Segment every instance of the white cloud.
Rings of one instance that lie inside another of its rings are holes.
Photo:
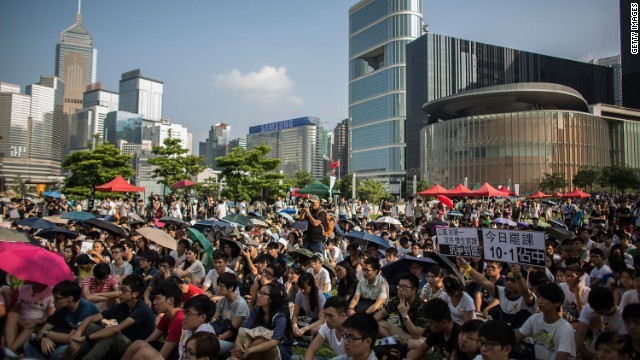
[[[235,69],[226,74],[220,74],[215,76],[215,80],[217,85],[228,90],[238,93],[246,97],[246,99],[252,102],[273,105],[282,103],[286,103],[296,105],[303,105],[303,99],[293,94],[294,86],[294,81],[287,75],[287,71],[285,67],[280,67],[264,66],[257,72],[250,72],[243,75],[239,70]]]

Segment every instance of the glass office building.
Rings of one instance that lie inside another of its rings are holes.
[[[428,33],[407,45],[407,118],[405,130],[407,175],[418,175],[421,164],[419,154],[421,129],[438,121],[438,117],[422,111],[424,103],[474,89],[507,84],[536,82],[560,84],[577,90],[588,104],[603,103],[614,104],[614,86],[613,69],[603,66],[549,56],[461,39],[432,33]]]
[[[496,185],[519,185],[520,195],[536,192],[545,173],[562,173],[569,182],[582,167],[604,167],[612,165],[625,165],[640,169],[640,113],[624,109],[626,117],[608,114],[620,109],[612,105],[598,104],[606,110],[596,112],[589,108],[586,101],[577,91],[561,85],[544,83],[523,83],[489,87],[473,90],[433,101],[424,105],[423,111],[438,117],[439,121],[427,125],[421,132],[421,177],[432,183],[436,182],[446,187],[452,187],[466,180],[471,185],[486,182]]]
[[[322,179],[326,172],[323,164],[324,154],[323,138],[324,130],[321,126],[319,118],[315,117],[303,117],[250,127],[246,140],[246,150],[252,150],[264,143],[271,147],[268,157],[281,159],[281,163],[278,169],[282,171],[287,177],[293,177],[296,171],[305,171],[311,173],[314,178]]]
[[[405,49],[407,44],[421,35],[423,30],[422,13],[422,0],[363,0],[349,9],[349,123],[349,171],[364,177],[394,181],[405,176],[405,129],[405,92],[406,88],[405,67]]]

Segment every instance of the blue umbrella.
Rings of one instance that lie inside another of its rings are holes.
[[[291,222],[294,222],[295,220],[290,214],[283,211],[278,212],[278,216],[279,215],[287,220]]]
[[[61,217],[61,218],[70,220],[75,221],[85,221],[92,218],[96,218],[95,217],[94,215],[87,212],[81,211],[72,211],[74,212],[64,213]]]
[[[35,217],[33,218],[29,218],[21,220],[17,224],[24,227],[28,227],[34,229],[47,229],[52,228],[56,226],[54,223],[47,220],[42,219],[42,218]]]
[[[290,215],[296,214],[297,210],[292,208],[288,208],[281,210],[280,213],[286,213]]]
[[[78,237],[78,233],[71,231],[68,229],[61,227],[55,226],[55,227],[47,229],[40,230],[37,234],[37,236],[51,240],[55,239],[56,238],[58,234],[65,234],[65,237],[69,239],[69,238],[74,239]]]
[[[415,257],[408,255],[403,258],[384,265],[381,269],[381,273],[390,285],[396,285],[399,283],[399,279],[402,275],[410,273],[410,267],[412,262],[419,262],[423,268],[423,273],[427,273],[429,268],[433,266],[438,266],[444,269],[446,273],[456,275],[462,282],[463,280],[461,275],[457,270],[455,265],[447,259],[435,253],[428,253],[423,257]]]
[[[296,221],[292,224],[292,228],[298,229],[302,231],[306,231],[308,227],[308,222],[306,221]]]
[[[382,237],[367,233],[358,231],[351,231],[345,235],[346,238],[353,240],[358,243],[365,246],[370,242],[378,244],[380,249],[386,250],[393,245],[389,241],[382,238]]]
[[[42,195],[44,196],[56,198],[60,198],[61,195],[59,191],[46,191],[48,192],[43,192]]]

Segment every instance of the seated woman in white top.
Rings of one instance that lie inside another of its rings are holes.
[[[467,320],[475,319],[475,305],[473,300],[469,294],[464,291],[464,287],[460,279],[454,275],[448,275],[443,279],[443,283],[446,294],[441,297],[448,304],[452,317],[452,321],[460,325],[464,324]]]
[[[317,334],[319,328],[324,322],[324,314],[323,310],[326,299],[324,295],[319,290],[316,285],[313,275],[309,273],[305,273],[300,276],[298,280],[298,285],[299,291],[296,295],[294,304],[294,308],[292,320],[292,329],[294,336],[302,336],[307,332],[314,336]],[[302,313],[304,311],[304,317]]]

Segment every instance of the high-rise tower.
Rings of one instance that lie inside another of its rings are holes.
[[[56,54],[55,75],[64,82],[64,105],[63,110],[66,115],[73,115],[77,109],[83,108],[83,94],[86,90],[86,86],[96,81],[97,50],[93,46],[93,38],[85,28],[82,23],[81,10],[81,0],[78,0],[78,10],[75,23],[60,33],[60,42],[56,47]]]
[[[407,44],[422,35],[423,30],[422,11],[422,1],[363,0],[350,8],[349,15],[349,158],[349,171],[364,177],[374,178],[384,181],[394,181],[405,176],[405,145],[404,134],[406,92],[405,61],[405,48]]]

